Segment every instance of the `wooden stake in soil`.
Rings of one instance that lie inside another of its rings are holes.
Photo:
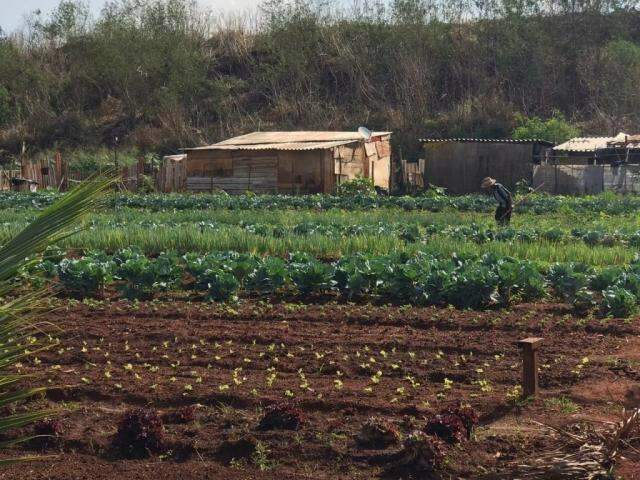
[[[518,347],[521,349],[521,354],[523,363],[522,378],[522,389],[524,397],[534,396],[539,392],[538,381],[538,350],[544,338],[530,337],[517,342]]]

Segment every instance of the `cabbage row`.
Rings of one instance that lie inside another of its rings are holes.
[[[394,207],[406,210],[440,211],[449,208],[461,211],[487,212],[495,208],[495,202],[491,197],[480,195],[452,196],[438,195],[412,196],[377,196],[367,195],[341,196],[320,194],[303,196],[281,195],[243,195],[233,196],[222,193],[209,194],[114,194],[110,199],[111,207],[127,207],[157,211],[168,210],[188,210],[218,208],[243,210],[258,209],[310,209],[323,210],[334,209],[355,210]],[[640,209],[640,196],[616,196],[609,193],[595,196],[576,197],[541,195],[533,195],[524,203],[517,207],[517,211],[542,214],[567,210],[579,213],[598,213],[615,214],[634,213]],[[45,191],[36,193],[8,192],[0,192],[0,208],[36,207],[41,208],[50,204],[61,194]]]
[[[149,299],[159,292],[169,290],[189,290],[215,301],[236,300],[239,294],[256,295],[285,293],[299,295],[303,298],[320,294],[336,293],[349,301],[374,300],[399,304],[453,306],[458,308],[481,309],[492,305],[537,300],[550,296],[571,303],[580,312],[588,312],[598,308],[603,315],[626,317],[636,313],[640,291],[640,260],[625,268],[611,267],[597,270],[585,265],[573,263],[555,264],[547,268],[532,262],[493,255],[439,258],[421,253],[415,255],[399,254],[379,256],[359,254],[345,257],[334,263],[323,262],[305,253],[293,253],[286,259],[228,252],[218,252],[205,255],[191,253],[181,256],[167,252],[155,258],[149,258],[136,248],[126,248],[111,256],[101,252],[92,252],[81,258],[65,258],[64,253],[50,248],[45,259],[25,274],[35,278],[34,271],[42,273],[57,285],[61,293],[76,298],[100,296],[107,285],[114,285],[124,299]]]

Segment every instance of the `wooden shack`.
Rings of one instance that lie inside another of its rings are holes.
[[[249,191],[260,193],[280,193],[295,194],[332,193],[341,182],[360,176],[372,179],[377,187],[388,191],[390,179],[390,132],[376,132],[367,140],[357,132],[293,131],[289,132],[256,132],[233,138],[208,146],[186,149],[186,190],[196,192],[223,190],[231,194],[239,194]]]
[[[517,182],[523,179],[531,183],[533,175],[533,166],[543,161],[553,144],[542,140],[485,139],[467,138],[452,138],[436,139],[421,139],[424,155],[424,181],[430,185],[445,187],[450,194],[465,194],[479,192],[481,180],[485,177],[492,176],[509,188],[514,188]]]
[[[576,137],[554,147],[552,153],[549,157],[547,163],[553,165],[593,165],[610,163],[619,158],[620,153],[615,151],[615,148],[608,148],[612,145],[616,145],[625,144],[629,136],[621,131],[618,135],[610,137]]]

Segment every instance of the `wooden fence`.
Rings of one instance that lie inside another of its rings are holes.
[[[11,178],[19,177],[36,182],[38,189],[54,188],[63,192],[91,176],[92,172],[74,171],[59,153],[54,159],[48,158],[43,158],[35,160],[22,160],[21,171],[1,171],[0,180],[0,189],[11,189]],[[121,188],[131,191],[137,191],[144,177],[149,177],[158,192],[165,192],[184,191],[186,180],[185,164],[183,155],[176,155],[164,158],[159,168],[147,163],[141,157],[135,164],[120,168],[121,176]]]
[[[425,186],[424,174],[425,168],[425,159],[419,159],[418,162],[409,162],[403,159],[401,163],[402,183],[406,192],[409,193],[415,193],[424,190]]]

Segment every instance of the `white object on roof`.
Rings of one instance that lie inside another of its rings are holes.
[[[599,149],[606,148],[609,143],[616,142],[624,142],[628,135],[622,132],[614,137],[579,137],[573,138],[562,144],[558,145],[553,148],[554,151],[592,152]]]
[[[185,159],[187,155],[185,154],[177,154],[173,155],[167,155],[162,158],[165,160],[167,160],[177,162],[181,161]]]
[[[358,132],[363,136],[365,140],[369,141],[372,136],[373,132],[367,128],[363,126],[362,126],[358,128]]]

